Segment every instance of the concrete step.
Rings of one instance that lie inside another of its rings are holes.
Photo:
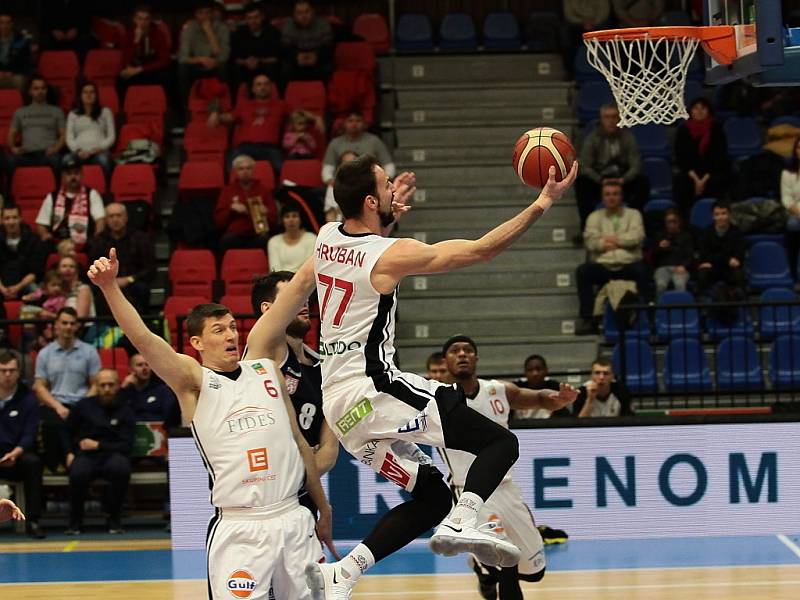
[[[508,269],[506,265],[498,266],[489,271],[474,271],[474,267],[449,273],[429,276],[411,276],[402,281],[400,288],[401,292],[416,291],[470,293],[489,288],[509,290],[548,287],[558,287],[576,292],[573,275],[576,264],[574,260],[545,265],[538,263],[533,257],[525,260],[524,269]]]
[[[564,77],[562,57],[554,54],[520,54],[491,55],[481,54],[395,57],[391,75],[395,86],[406,84],[422,85],[431,82],[475,82],[476,87],[482,87],[491,82],[561,81]]]
[[[411,231],[407,229],[401,230],[402,237],[412,237],[420,241],[431,244],[455,238],[475,240],[485,234],[492,227],[488,223],[484,226],[466,228],[460,227],[452,227],[449,222],[443,223],[432,223]],[[548,221],[543,221],[534,225],[520,237],[516,244],[537,244],[552,243],[559,248],[570,248],[572,239],[580,230],[577,217],[573,226],[554,227],[549,221],[549,212],[547,216]]]
[[[577,249],[570,244],[538,243],[528,243],[518,240],[512,246],[489,261],[480,262],[464,269],[459,269],[456,273],[469,273],[476,277],[481,277],[485,274],[506,271],[513,271],[518,273],[533,272],[543,273],[567,270],[571,272],[585,257],[585,250]],[[475,281],[468,287],[472,289],[481,289],[485,287],[482,281]],[[430,280],[450,275],[450,273],[421,276]],[[551,287],[559,287],[554,282]],[[420,285],[418,289],[425,289]]]
[[[510,165],[512,157],[512,147],[509,143],[500,145],[486,145],[478,147],[468,147],[457,145],[449,147],[415,148],[398,148],[393,151],[393,157],[396,164],[403,165],[404,169],[413,169],[419,166],[429,165],[450,164],[503,164]]]
[[[522,104],[499,107],[495,110],[487,110],[487,107],[471,106],[462,108],[458,107],[417,108],[399,109],[394,112],[393,123],[395,127],[417,126],[425,124],[431,126],[453,124],[461,126],[467,126],[487,124],[501,124],[527,122],[531,123],[531,127],[549,126],[554,122],[577,124],[572,107],[566,104],[554,107],[541,107]]]
[[[405,126],[396,130],[397,148],[423,148],[469,146],[475,146],[479,147],[485,144],[498,144],[507,143],[510,152],[513,144],[524,132],[537,125],[529,121],[521,121],[515,124],[507,123],[496,126],[443,126],[431,127],[423,123],[418,126]],[[574,121],[554,120],[549,124],[572,139],[575,127]]]
[[[486,231],[493,225],[503,222],[517,215],[525,205],[507,205],[499,203],[490,206],[482,205],[474,206],[465,201],[460,204],[439,202],[435,203],[426,201],[422,203],[417,200],[412,209],[401,218],[400,227],[401,235],[405,236],[407,231],[414,231],[447,223],[448,227],[468,229],[486,224]],[[578,221],[577,211],[572,201],[561,204],[555,204],[534,226],[552,227],[557,226],[575,226]],[[526,200],[532,201],[532,194]]]
[[[520,185],[520,180],[509,161],[508,165],[472,166],[468,168],[456,166],[441,166],[415,165],[413,169],[420,185],[431,186],[451,186],[456,185],[460,186],[483,185],[493,186],[498,185]]]
[[[486,316],[492,317],[501,314],[509,318],[539,316],[546,314],[570,317],[578,314],[578,304],[577,295],[570,289],[544,288],[507,290],[503,289],[482,289],[478,291],[473,288],[468,293],[436,292],[404,292],[401,297],[398,313],[399,320],[406,318],[414,320],[421,317],[433,319],[451,318],[455,315],[465,318],[469,315],[477,319]]]
[[[521,208],[534,201],[539,194],[540,190],[528,187],[519,182],[513,185],[498,185],[488,186],[484,185],[460,186],[453,182],[444,186],[430,185],[423,181],[417,181],[418,189],[411,204],[415,206],[456,207],[471,206],[515,206]],[[575,206],[574,196],[570,190],[553,208],[565,205]],[[549,216],[553,209],[548,212]]]
[[[431,319],[422,314],[416,319],[413,315],[399,321],[396,330],[397,338],[405,340],[409,345],[411,339],[428,339],[440,344],[449,337],[458,333],[464,333],[477,339],[493,336],[516,336],[521,339],[535,339],[544,336],[559,336],[564,331],[562,321],[570,322],[567,331],[573,322],[572,316],[562,319],[552,316],[534,316],[510,318],[502,314],[477,318],[469,315],[453,315],[439,319]]]
[[[501,108],[525,106],[544,109],[571,106],[574,93],[574,84],[557,82],[537,83],[529,82],[518,84],[495,84],[490,87],[470,83],[460,85],[446,84],[411,85],[399,86],[395,90],[398,109],[453,108]]]

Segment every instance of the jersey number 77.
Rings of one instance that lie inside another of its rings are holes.
[[[342,296],[332,322],[333,328],[339,328],[346,312],[354,292],[354,285],[352,282],[318,273],[319,285],[323,287],[324,291],[321,310],[321,319],[323,319],[329,302],[334,289],[342,291]]]

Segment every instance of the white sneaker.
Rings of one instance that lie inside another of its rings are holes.
[[[339,569],[337,569],[336,564],[318,563],[310,563],[305,570],[306,583],[311,591],[311,596],[313,600],[350,600],[353,585],[351,580],[344,578]]]
[[[497,524],[490,522],[477,527],[473,524],[453,523],[449,518],[445,518],[429,541],[429,546],[434,553],[446,556],[451,556],[461,553],[471,552],[481,563],[491,566],[509,567],[518,564],[521,556],[520,550],[511,542],[498,536],[493,532]]]

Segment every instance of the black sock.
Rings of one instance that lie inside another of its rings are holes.
[[[523,600],[523,596],[519,582],[518,570],[516,566],[511,567],[502,568],[497,575],[499,586],[499,600]]]

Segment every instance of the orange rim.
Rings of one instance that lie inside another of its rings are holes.
[[[734,27],[728,25],[698,27],[688,26],[666,27],[650,27],[602,30],[583,33],[584,40],[610,41],[615,39],[632,40],[649,38],[676,40],[686,38],[694,38],[699,40],[704,50],[717,62],[721,64],[730,64],[737,58],[737,54]]]

